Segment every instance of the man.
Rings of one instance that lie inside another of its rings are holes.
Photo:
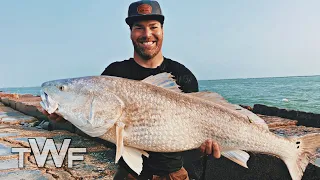
[[[133,58],[119,62],[111,63],[104,71],[101,75],[115,76],[137,80],[141,80],[149,76],[164,72],[172,73],[182,91],[186,93],[198,91],[198,83],[192,72],[183,65],[162,55],[163,30],[164,18],[159,3],[156,1],[148,1],[144,0],[131,3],[129,7],[128,16],[125,21],[129,25],[131,32],[131,39],[133,44],[134,50]],[[195,172],[195,168],[192,164],[192,156],[199,160],[200,156],[199,157],[200,152],[208,154],[212,154],[217,158],[221,157],[218,145],[211,140],[207,140],[197,150],[184,152],[189,156],[183,158],[184,153],[180,152],[170,153],[163,153],[149,152],[149,158],[143,157],[143,170],[140,176],[130,169],[129,167],[122,158],[119,161],[119,167],[114,177],[115,180],[122,179],[190,179],[199,179],[200,175]],[[52,114],[48,118],[60,120],[59,116]]]
[[[164,57],[162,53],[163,31],[164,16],[163,15],[159,3],[156,1],[143,1],[134,2],[129,6],[128,15],[125,21],[129,25],[131,32],[131,38],[134,48],[134,57],[120,62],[115,62],[109,65],[102,74],[103,75],[115,76],[138,80],[141,80],[149,76],[164,72],[170,72],[175,78],[182,91],[186,93],[198,91],[198,83],[192,72],[180,63]],[[139,179],[149,179],[153,177],[159,177],[167,179],[188,179],[188,174],[183,167],[182,153],[159,153],[149,152],[149,158],[144,158],[144,167],[141,175]],[[122,179],[126,177],[137,178],[136,174],[128,167],[122,159],[119,163],[120,168],[115,176],[115,179]],[[220,156],[217,144],[211,141],[207,141],[202,145],[200,149],[208,154],[212,154],[213,148],[217,158]],[[190,164],[185,164],[188,168],[189,174],[195,175],[193,168]],[[196,152],[192,153],[188,153],[196,156]],[[200,177],[190,177],[195,179]]]

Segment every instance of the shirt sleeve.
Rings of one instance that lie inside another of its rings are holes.
[[[101,75],[111,76],[115,76],[116,69],[116,65],[114,61],[113,63],[112,63],[107,67],[105,69],[102,73]]]

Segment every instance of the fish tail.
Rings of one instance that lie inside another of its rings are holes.
[[[293,180],[301,180],[301,179],[306,168],[309,163],[315,163],[316,159],[320,157],[320,153],[316,151],[319,147],[320,149],[320,133],[315,133],[317,134],[311,134],[305,135],[301,137],[292,139],[296,146],[296,149],[298,153],[293,153],[291,157],[289,156],[285,157],[284,160],[287,166],[291,176]]]

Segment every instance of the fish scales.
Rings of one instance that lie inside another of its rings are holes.
[[[247,112],[242,113],[234,109],[234,106],[224,101],[221,97],[214,94],[215,98],[209,93],[202,97],[202,94],[177,92],[176,87],[160,88],[162,79],[166,83],[172,79],[165,73],[139,81],[107,76],[87,77],[52,81],[42,84],[42,106],[51,112],[59,114],[83,131],[91,136],[98,137],[117,144],[116,163],[122,155],[131,168],[138,173],[142,171],[142,158],[138,155],[146,154],[139,150],[159,152],[176,152],[198,148],[206,139],[213,139],[221,145],[222,155],[245,167],[248,158],[245,152],[238,150],[242,150],[270,154],[281,158],[286,164],[293,179],[297,180],[301,178],[308,162],[315,163],[314,157],[319,156],[315,151],[320,145],[320,134],[312,134],[297,138],[285,138],[277,136],[264,127],[253,123]]]
[[[125,143],[130,146],[150,151],[164,152],[181,151],[192,148],[198,147],[207,139],[214,139],[220,143],[222,147],[233,149],[238,148],[258,152],[261,148],[270,153],[274,153],[274,149],[276,149],[285,143],[278,138],[280,144],[273,146],[268,145],[270,141],[274,141],[275,135],[270,132],[265,132],[266,134],[262,136],[254,136],[254,134],[261,133],[262,129],[249,122],[245,123],[237,119],[242,118],[244,122],[247,119],[235,113],[204,100],[192,97],[185,94],[180,94],[155,87],[148,84],[142,84],[136,85],[136,83],[129,81],[125,81],[114,86],[118,89],[117,94],[126,103],[130,106],[130,102],[135,102],[135,106],[141,107],[131,111],[129,107],[127,112],[125,110],[126,117],[124,117],[125,124],[129,124],[128,130],[124,138]],[[130,87],[131,91],[128,90],[120,87]]]

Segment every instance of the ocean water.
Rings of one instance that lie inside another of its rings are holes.
[[[199,86],[200,90],[207,90],[219,93],[228,101],[235,104],[240,104],[253,106],[255,104],[261,104],[292,110],[296,110],[316,113],[320,113],[320,76],[305,76],[301,77],[288,77],[266,78],[235,79],[225,80],[214,80],[200,81]]]
[[[290,110],[296,110],[308,112],[319,113],[320,115],[320,76],[305,76],[301,77],[287,77],[265,78],[232,79],[220,80],[199,80],[199,87],[200,91],[207,90],[219,93],[228,101],[235,104],[240,104],[253,106],[255,104],[261,104],[283,108]],[[39,95],[40,87],[19,87],[17,88],[0,88],[0,91],[22,94],[28,94]]]
[[[0,88],[0,92],[1,91],[9,93],[26,94],[40,95],[40,87],[15,87],[11,88]]]

